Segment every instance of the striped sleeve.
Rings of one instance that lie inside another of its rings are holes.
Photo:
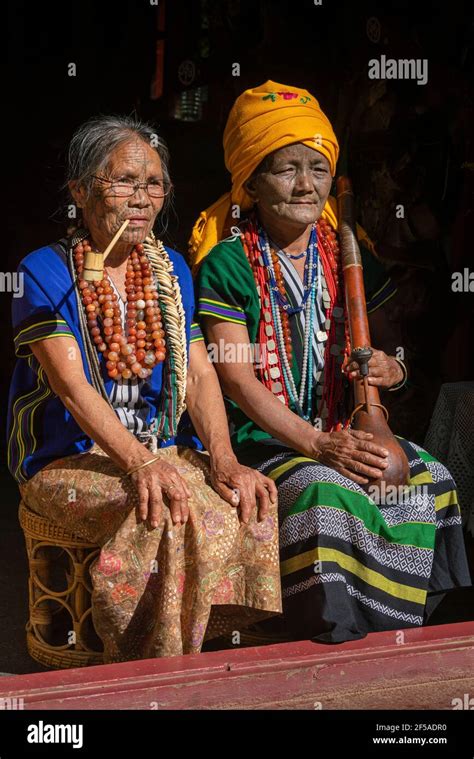
[[[230,241],[225,240],[216,245],[203,261],[199,270],[197,282],[198,316],[211,316],[220,320],[246,326],[250,302],[257,297],[252,271],[246,258],[240,240]]]
[[[191,325],[191,331],[190,342],[191,344],[195,342],[204,341],[204,337],[202,333],[201,329],[198,323],[194,321],[193,321]]]
[[[57,311],[44,289],[31,273],[21,263],[17,272],[21,277],[22,287],[20,296],[12,298],[12,323],[15,355],[19,358],[26,358],[32,355],[30,345],[41,340],[49,339],[55,337],[66,336],[75,337],[73,332],[67,323]]]
[[[212,298],[199,297],[199,314],[202,315],[213,316],[221,320],[245,325],[246,321],[245,314],[242,308],[236,307],[221,300],[211,299]]]

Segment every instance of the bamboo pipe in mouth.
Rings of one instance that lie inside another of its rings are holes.
[[[82,276],[86,281],[98,281],[103,279],[104,262],[105,258],[112,249],[130,222],[130,219],[126,219],[114,236],[104,252],[103,253],[90,251],[86,252],[84,260],[84,266]]]

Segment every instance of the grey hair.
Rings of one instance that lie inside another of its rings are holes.
[[[173,206],[173,190],[170,178],[169,165],[170,160],[168,147],[165,142],[157,133],[151,124],[140,120],[136,116],[101,115],[92,118],[81,125],[74,134],[69,145],[67,159],[66,186],[69,181],[75,181],[84,188],[89,195],[92,189],[94,175],[101,171],[107,164],[113,151],[119,146],[133,138],[137,137],[154,149],[160,157],[164,180],[170,187],[170,191],[165,197],[164,203],[160,216],[162,230],[166,232],[168,213]]]

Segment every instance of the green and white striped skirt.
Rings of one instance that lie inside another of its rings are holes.
[[[273,479],[278,486],[280,557],[284,616],[264,623],[267,629],[296,638],[311,638],[324,642],[338,642],[361,638],[370,632],[420,626],[424,623],[428,595],[471,584],[464,545],[460,512],[454,482],[446,467],[420,447],[402,438],[398,439],[409,460],[410,476],[408,487],[401,497],[393,497],[387,490],[385,502],[377,505],[359,485],[330,468],[290,450],[274,447],[265,452],[263,446],[243,460]]]

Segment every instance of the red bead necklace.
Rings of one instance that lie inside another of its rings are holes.
[[[322,399],[326,404],[328,410],[327,429],[339,429],[343,426],[347,426],[347,422],[341,423],[338,418],[338,405],[343,397],[342,373],[331,350],[332,346],[336,344],[336,323],[332,313],[337,306],[340,315],[345,313],[343,292],[341,287],[343,280],[342,276],[340,251],[336,233],[328,221],[320,217],[317,223],[319,252],[329,297],[329,303],[326,307],[326,317],[330,322],[324,360],[324,383]],[[257,290],[260,294],[262,317],[268,309],[265,305],[268,295],[269,281],[261,260],[256,229],[256,218],[250,217],[247,221],[246,227],[241,237],[245,253],[252,269]],[[291,365],[293,350],[289,317],[285,309],[280,310],[286,352]],[[272,249],[272,257],[277,285],[281,295],[286,296],[286,290],[280,262],[276,253]],[[350,339],[346,317],[344,320],[344,337],[340,348],[343,359],[342,370],[350,360]],[[265,344],[269,321],[261,318],[259,326],[259,341]],[[261,372],[261,380],[270,390],[274,381]],[[284,385],[281,392],[288,406],[288,401]],[[279,361],[278,366],[281,376],[281,366]]]
[[[320,234],[320,253],[325,272],[326,284],[330,295],[331,305],[327,312],[327,316],[331,322],[325,354],[325,365],[328,369],[323,392],[323,397],[328,409],[328,430],[339,430],[348,426],[348,418],[343,423],[338,417],[337,408],[339,403],[343,400],[344,393],[342,381],[342,373],[349,362],[351,352],[350,337],[343,291],[341,286],[343,282],[341,255],[336,233],[328,221],[321,217],[318,221],[318,230]],[[333,312],[336,305],[344,311],[344,345],[341,345],[341,354],[343,358],[341,370],[337,368],[335,357],[331,353],[331,347],[336,341],[336,327]]]
[[[327,220],[321,217],[317,222],[319,234],[327,253],[336,288],[338,288],[339,283],[340,261],[340,251],[336,233],[335,232]]]
[[[158,305],[159,296],[154,280],[150,264],[142,244],[136,244],[127,261],[126,280],[127,303],[126,318],[127,335],[124,335],[120,306],[109,277],[104,268],[103,280],[90,282],[81,278],[84,264],[84,254],[92,250],[89,240],[84,239],[74,247],[74,260],[82,302],[86,312],[88,327],[93,341],[99,351],[104,354],[109,377],[128,379],[135,375],[142,379],[149,377],[154,367],[166,359],[166,346],[161,311]]]

